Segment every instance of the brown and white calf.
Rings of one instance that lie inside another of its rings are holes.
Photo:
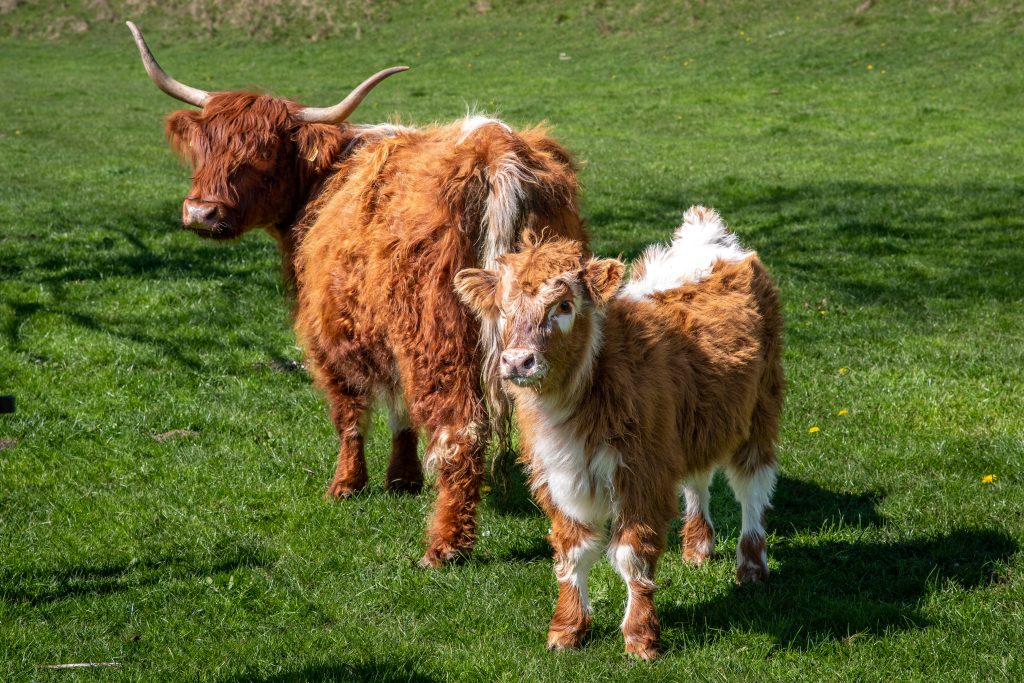
[[[623,628],[626,650],[648,660],[657,653],[660,630],[653,603],[655,567],[665,547],[668,523],[677,514],[680,483],[686,500],[683,554],[691,562],[700,564],[713,554],[714,533],[708,511],[709,484],[716,468],[723,465],[742,510],[742,528],[737,553],[737,582],[759,581],[768,577],[763,516],[776,482],[775,442],[783,395],[783,375],[780,361],[782,324],[776,288],[755,253],[744,249],[713,210],[691,207],[669,247],[653,247],[633,266],[632,279],[620,289],[624,266],[618,260],[589,258],[579,243],[558,237],[538,242],[528,235],[521,252],[502,256],[495,270],[466,269],[454,279],[461,298],[480,318],[497,320],[505,341],[500,370],[514,402],[532,491],[549,516],[560,593],[548,637],[549,648],[578,647],[590,623],[587,577],[602,548],[610,522],[609,559],[629,588]]]

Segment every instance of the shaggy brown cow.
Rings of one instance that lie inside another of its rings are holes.
[[[449,283],[460,269],[475,265],[491,266],[518,241],[522,229],[549,226],[552,233],[586,241],[576,205],[577,179],[569,154],[540,129],[515,132],[500,121],[474,116],[450,125],[419,130],[397,126],[357,126],[341,123],[376,82],[404,66],[382,72],[367,81],[336,107],[316,111],[283,99],[240,92],[204,93],[174,81],[159,68],[137,29],[130,24],[150,76],[167,94],[202,107],[202,111],[177,111],[167,118],[169,138],[196,166],[192,190],[183,207],[184,226],[210,238],[235,237],[253,227],[265,227],[276,238],[296,294],[295,326],[307,354],[311,373],[327,395],[340,442],[337,468],[327,495],[340,498],[363,488],[368,481],[363,446],[371,405],[380,398],[389,406],[393,443],[386,485],[392,491],[419,491],[423,475],[416,452],[417,430],[426,431],[428,462],[436,464],[439,495],[422,564],[436,566],[472,549],[489,425],[481,383],[499,424],[504,404],[497,372],[500,339],[492,323],[480,328],[460,304]]]
[[[590,621],[586,576],[599,555],[610,519],[609,559],[626,582],[629,596],[622,628],[627,651],[649,660],[657,654],[659,630],[653,602],[655,567],[665,547],[667,524],[677,513],[680,481],[686,496],[686,522],[683,534],[684,557],[699,564],[713,553],[714,535],[708,511],[708,486],[715,468],[723,464],[743,512],[738,554],[737,582],[767,579],[763,512],[768,505],[776,477],[774,446],[782,400],[781,319],[776,289],[754,253],[744,250],[712,210],[696,207],[688,211],[671,247],[652,248],[634,267],[633,278],[617,296],[624,267],[617,259],[590,260],[577,242],[558,239],[538,245],[528,241],[522,253],[501,256],[498,270],[463,270],[454,281],[462,299],[481,317],[500,320],[506,349],[501,356],[501,372],[513,397],[533,493],[550,517],[560,593],[548,637],[549,648],[578,647]]]

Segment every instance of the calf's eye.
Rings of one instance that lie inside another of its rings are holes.
[[[558,307],[559,312],[565,314],[571,313],[572,309],[572,303],[567,300],[563,300]]]

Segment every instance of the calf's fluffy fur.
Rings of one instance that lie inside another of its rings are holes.
[[[549,516],[560,593],[548,636],[549,648],[578,647],[591,621],[586,579],[610,529],[607,555],[628,586],[628,601],[622,627],[627,651],[649,660],[658,652],[659,626],[653,603],[655,566],[666,545],[667,524],[677,514],[680,485],[686,502],[682,544],[685,559],[699,565],[714,553],[714,531],[709,515],[709,483],[716,468],[723,465],[742,510],[742,529],[737,552],[737,580],[740,584],[768,578],[763,514],[769,503],[776,477],[775,441],[782,402],[781,321],[777,290],[755,253],[744,249],[713,210],[693,206],[668,247],[652,247],[633,267],[631,280],[620,288],[624,265],[615,259],[591,259],[579,242],[559,237],[540,242],[528,235],[520,252],[499,257],[497,269],[463,269],[454,280],[460,297],[481,319],[497,321],[504,341],[500,372],[514,401],[532,492]]]

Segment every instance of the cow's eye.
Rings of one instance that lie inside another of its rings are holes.
[[[567,300],[563,300],[558,307],[558,311],[563,314],[568,314],[572,312],[573,307],[571,302]]]

